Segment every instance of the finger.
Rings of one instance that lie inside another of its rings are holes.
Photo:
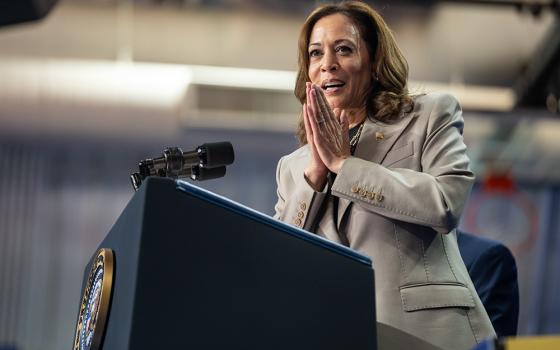
[[[346,144],[349,144],[349,118],[348,118],[345,110],[341,110],[343,111],[340,114],[340,120],[341,124],[342,132],[343,137]]]
[[[311,128],[313,137],[313,144],[319,155],[325,150],[326,145],[329,145],[329,141],[325,139],[324,123],[319,123],[316,115],[314,115],[314,109],[311,107],[316,101],[313,91],[311,89],[310,94],[311,98],[311,102],[307,106],[308,109],[307,114],[308,118],[307,119]]]
[[[318,130],[322,133],[320,134],[331,135],[332,131],[327,124],[328,115],[321,107],[319,103],[317,90],[312,86],[311,91],[312,104],[316,118],[319,128]]]
[[[315,112],[315,117],[308,116],[313,131],[314,145],[321,160],[325,162],[325,157],[330,158],[333,154],[337,154],[337,143],[341,141],[328,129],[324,115],[319,109],[317,98],[317,93],[313,87],[310,90],[311,102],[309,105],[315,107],[311,109]]]
[[[303,114],[304,124],[306,135],[307,141],[310,145],[311,144],[313,139],[313,135],[311,127],[309,123],[307,109],[307,103],[304,103],[303,106]]]
[[[349,134],[348,132],[349,126],[348,124],[345,130],[343,127],[343,123],[341,118],[343,112],[349,125],[349,119],[346,114],[345,111],[340,108],[331,109],[329,105],[325,95],[321,92],[322,100],[324,108],[327,108],[331,116],[330,120],[329,127],[332,132],[333,137],[332,139],[335,146],[334,150],[335,154],[339,152],[346,153],[342,150],[349,149]]]
[[[319,127],[317,124],[316,118],[312,106],[311,108],[311,104],[307,104],[307,120],[309,125],[311,129],[311,133],[313,136],[313,140],[315,144],[316,142],[316,137],[319,132]]]
[[[333,111],[335,117],[340,124],[341,122],[341,120],[340,120],[342,109],[338,108],[334,108]]]
[[[314,102],[313,101],[313,97],[310,89],[309,93],[308,100],[306,104],[306,111],[310,124],[311,122],[310,118],[311,120],[312,118],[315,122],[317,118],[315,111],[315,110],[313,107]]]
[[[314,134],[312,130],[311,123],[309,115],[306,111],[304,115],[305,126],[307,138],[307,142],[310,148],[310,151],[313,158],[313,160],[322,162],[318,153],[316,145],[315,138]],[[309,108],[306,104],[304,107],[305,111]]]
[[[350,119],[347,114],[345,110],[343,110],[340,115],[342,134],[343,132],[343,145],[342,149],[343,155],[347,155],[348,156],[352,155],[352,150],[353,146],[350,143],[349,129]]]
[[[314,90],[315,90],[319,107],[324,117],[327,130],[334,136],[339,134],[338,127],[338,123],[336,120],[336,118],[325,97],[322,90],[316,85]]]
[[[323,131],[324,127],[325,119],[323,114],[319,108],[317,100],[316,92],[314,89],[310,89],[310,101],[309,105],[314,121],[318,128],[317,131]]]
[[[306,134],[309,135],[308,142],[312,148],[312,152],[317,152],[317,143],[316,136],[320,134],[320,126],[317,122],[318,118],[315,107],[315,99],[312,92],[312,83],[308,82],[306,84],[306,97],[307,101],[304,105],[304,119],[306,131]]]
[[[344,145],[345,140],[342,126],[342,122],[340,118],[341,117],[342,109],[340,108],[333,108],[332,111],[335,119],[334,123],[336,124],[336,128],[335,132],[337,136],[335,139],[336,140],[336,144],[338,149],[342,149]]]
[[[319,130],[320,130],[326,145],[327,144],[330,147],[336,137],[336,134],[331,127],[328,122],[330,120],[329,113],[320,103],[318,93],[313,87],[312,91],[313,101],[315,105],[315,109],[319,116],[320,117],[316,118],[322,122],[317,124],[320,126]]]
[[[329,117],[329,122],[333,123],[336,119],[334,112],[330,106],[326,97],[324,93],[320,87],[319,86],[315,86],[315,90],[317,94],[317,99],[321,108],[330,118]],[[331,126],[333,125],[332,123]]]
[[[336,146],[337,153],[344,150],[347,147],[345,143],[348,134],[344,135],[343,126],[342,126],[339,118],[340,116],[340,111],[338,114],[333,110],[336,119],[334,122],[336,125],[336,137],[334,138]]]
[[[308,119],[310,124],[313,131],[313,139],[315,148],[319,157],[320,157],[322,162],[326,164],[326,159],[328,159],[332,154],[336,153],[333,147],[336,148],[334,139],[326,129],[325,122],[319,123],[318,120],[322,117],[314,118],[310,116]],[[311,91],[312,102],[317,103],[315,96],[314,97],[315,92]]]
[[[334,108],[333,111],[334,115],[339,126],[338,130],[340,131],[341,135],[344,135],[344,132],[342,128],[343,122],[341,118],[342,118],[342,114],[345,113],[343,109],[339,108]]]

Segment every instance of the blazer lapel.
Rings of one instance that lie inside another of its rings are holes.
[[[379,164],[381,164],[399,137],[416,115],[406,115],[392,123],[386,123],[367,120],[356,148],[354,156],[363,159]]]
[[[376,163],[381,164],[399,137],[410,123],[416,116],[408,113],[403,115],[394,122],[387,122],[372,121],[368,118],[366,119],[363,130],[355,150],[354,157],[359,158]],[[346,199],[339,199],[338,218],[338,229],[339,229],[352,202]]]

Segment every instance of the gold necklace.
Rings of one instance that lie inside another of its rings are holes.
[[[355,135],[354,135],[350,141],[350,145],[351,147],[355,147],[361,135],[363,127],[364,127],[365,121],[365,119],[360,125],[358,130]]]

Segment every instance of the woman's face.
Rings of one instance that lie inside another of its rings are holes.
[[[310,37],[308,51],[310,63],[308,73],[311,82],[321,87],[332,108],[364,108],[366,95],[372,81],[372,69],[367,48],[356,25],[346,16],[341,14],[334,14],[322,18],[314,25]]]

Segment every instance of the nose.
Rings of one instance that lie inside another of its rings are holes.
[[[322,58],[321,67],[321,71],[325,72],[338,70],[339,66],[337,59],[336,54],[328,50],[329,51],[325,52]]]

